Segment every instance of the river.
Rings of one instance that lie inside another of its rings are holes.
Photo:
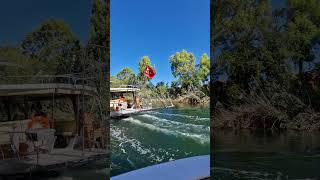
[[[301,133],[293,132],[271,133],[267,134],[261,133],[259,134],[244,130],[239,132],[224,130],[215,130],[214,146],[214,150],[211,157],[212,158],[213,166],[211,173],[213,179],[275,179],[279,180],[284,179],[320,179],[320,133]]]
[[[193,156],[210,154],[210,131],[209,126],[210,122],[209,115],[209,107],[178,107],[151,111],[119,120],[112,120],[110,125],[111,137],[111,149],[112,153],[111,158],[111,176],[117,175],[123,173],[144,167],[160,163]]]

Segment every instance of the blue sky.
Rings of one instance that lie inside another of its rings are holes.
[[[110,66],[111,75],[114,75],[125,67],[131,67],[136,73],[139,59],[145,55],[149,57],[157,70],[157,74],[152,81],[154,83],[161,81],[169,82],[173,80],[169,61],[169,57],[176,52],[184,49],[195,54],[198,61],[202,53],[207,53],[209,56],[210,42],[210,13],[209,0],[119,0],[111,0],[110,39],[110,60],[111,68]]]
[[[89,36],[90,27],[91,5],[91,0],[72,1],[68,0],[56,0],[52,1],[44,0],[8,0],[1,2],[0,11],[0,20],[1,24],[0,33],[0,44],[6,43],[15,44],[22,42],[21,41],[28,32],[30,32],[43,21],[51,17],[60,19],[65,21],[70,27],[77,37],[81,40],[83,44],[86,44]]]

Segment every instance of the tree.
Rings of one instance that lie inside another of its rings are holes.
[[[109,2],[108,4],[106,0],[93,0],[91,16],[91,28],[89,42],[87,49],[88,47],[89,54],[93,60],[101,62],[108,63],[109,55],[109,44],[110,40],[108,36],[110,22],[109,21]]]
[[[225,73],[228,77],[229,82],[233,83],[241,89],[248,91],[252,85],[257,82],[272,81],[286,82],[285,78],[288,71],[288,66],[283,52],[285,48],[283,34],[273,21],[272,8],[271,10],[270,1],[264,0],[258,2],[254,0],[235,1],[229,0],[221,0],[217,6],[220,7],[217,13],[218,13],[219,22],[217,24],[217,34],[214,38],[214,46],[221,48],[221,53],[215,61],[215,74],[220,74]]]
[[[156,89],[159,94],[160,94],[161,98],[166,97],[168,92],[168,89],[166,85],[162,80],[160,83],[159,81],[156,85]]]
[[[21,44],[22,49],[24,54],[28,55],[32,58],[36,58],[43,62],[46,62],[48,65],[48,71],[55,73],[66,73],[70,72],[70,66],[74,57],[74,56],[79,57],[81,48],[80,42],[74,35],[71,31],[69,27],[62,21],[54,19],[48,19],[41,24],[31,32],[27,34]]]
[[[151,64],[151,62],[148,56],[143,56],[140,60],[138,66],[138,71],[137,80],[141,82],[143,84],[144,84],[150,80],[144,75],[144,72],[147,66],[149,66],[153,68],[154,70],[155,72],[155,70]]]
[[[199,72],[198,71],[199,75],[199,76],[201,80],[203,83],[204,85],[207,80],[208,82],[210,71],[210,60],[206,53],[205,53],[200,57]]]
[[[31,78],[27,76],[38,75],[45,72],[42,70],[45,69],[45,63],[42,62],[35,58],[32,58],[28,56],[23,54],[21,50],[17,47],[13,46],[1,46],[0,49],[0,77],[7,78],[5,77],[12,76],[10,77],[17,76],[26,76],[22,78],[15,78],[7,79],[8,80],[15,83],[19,83],[26,82],[31,79]],[[1,79],[1,81],[5,81],[6,79]]]
[[[121,80],[123,84],[134,84],[135,80],[135,75],[132,70],[131,68],[127,67],[123,68],[120,72],[117,73],[117,79]]]
[[[109,99],[110,79],[110,61],[109,63],[110,55],[109,53],[110,49],[110,40],[109,36],[110,32],[110,3],[107,3],[107,0],[93,0],[92,3],[91,18],[90,20],[91,24],[91,28],[90,35],[87,47],[86,47],[88,55],[86,62],[90,64],[95,64],[89,71],[96,77],[95,79],[100,98],[105,100],[102,106],[102,110],[108,108]]]
[[[300,0],[288,0],[287,16],[288,20],[287,25],[287,40],[286,38],[287,46],[287,57],[293,61],[298,67],[298,72],[300,84],[302,87],[304,80],[304,64],[315,60],[315,57],[312,48],[315,44],[319,43],[320,36],[320,12],[319,14],[320,6],[320,2],[317,0],[304,1]]]
[[[170,57],[170,60],[172,73],[175,78],[178,78],[179,83],[181,84],[182,88],[188,89],[192,87],[191,86],[195,84],[196,71],[195,62],[195,57],[192,52],[188,52],[185,50],[180,51],[182,52],[178,52]]]
[[[179,83],[176,81],[172,81],[170,86],[171,87],[167,89],[169,89],[169,94],[174,97],[176,97],[181,94],[181,88],[179,87]]]

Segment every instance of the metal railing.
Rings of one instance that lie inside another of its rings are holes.
[[[95,86],[95,82],[96,78],[94,77],[85,77],[84,78],[82,74],[64,74],[60,75],[36,75],[30,76],[32,75],[26,76],[0,76],[0,85],[19,84],[41,84],[56,83],[60,83],[76,85],[80,85]]]

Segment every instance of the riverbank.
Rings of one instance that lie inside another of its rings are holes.
[[[253,94],[243,97],[241,101],[237,103],[226,105],[219,103],[216,104],[214,115],[216,117],[212,127],[216,128],[227,129],[227,128],[236,129],[269,130],[285,130],[306,131],[311,132],[316,131],[320,131],[320,112],[319,112],[311,106],[305,103],[297,97],[288,93],[275,93],[269,94],[262,94],[264,95]]]

